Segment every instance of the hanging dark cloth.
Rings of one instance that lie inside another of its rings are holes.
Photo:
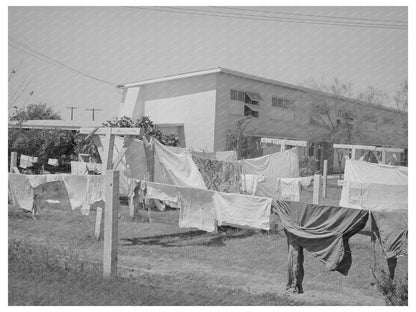
[[[379,241],[382,247],[384,254],[387,259],[401,255],[405,253],[407,249],[406,242],[407,244],[408,230],[408,210],[395,210],[393,211],[371,211],[371,222],[373,222],[373,230]]]
[[[295,202],[290,202],[274,201],[275,209],[285,230],[288,239],[288,243],[296,244],[310,252],[321,261],[325,264],[328,269],[332,271],[336,270],[345,275],[347,275],[352,263],[351,253],[348,242],[349,238],[364,228],[368,218],[368,211],[359,209],[328,206],[310,204]]]

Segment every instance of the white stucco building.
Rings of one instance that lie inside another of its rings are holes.
[[[210,69],[125,84],[119,86],[123,91],[118,117],[126,116],[136,118],[145,115],[157,124],[172,124],[183,125],[186,146],[196,150],[217,151],[224,150],[226,143],[226,132],[240,118],[249,115],[254,117],[250,123],[250,135],[257,137],[268,137],[305,140],[312,142],[328,142],[328,134],[322,129],[313,124],[310,117],[312,102],[311,93],[324,93],[318,91],[240,72],[223,68]],[[344,98],[341,100],[357,114],[369,114],[364,134],[353,138],[353,143],[386,146],[407,147],[407,132],[404,136],[401,132],[402,119],[397,110],[381,106],[374,105],[353,99]],[[352,127],[355,127],[353,118],[351,118]],[[327,159],[333,156],[322,155]],[[361,118],[359,127],[363,127]],[[330,94],[323,94],[330,99]]]

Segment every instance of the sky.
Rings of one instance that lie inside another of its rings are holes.
[[[9,43],[26,50],[31,49],[81,72],[105,81],[98,81],[61,68],[27,54],[9,45],[9,70],[18,69],[9,81],[9,97],[20,94],[24,85],[30,83],[13,105],[19,108],[30,103],[46,102],[60,112],[63,119],[70,120],[70,106],[74,106],[74,121],[90,121],[93,114],[85,109],[97,108],[102,110],[95,112],[95,121],[103,121],[116,118],[122,93],[113,85],[209,68],[222,67],[294,84],[301,84],[308,79],[331,81],[334,77],[352,83],[357,91],[371,85],[391,95],[396,91],[408,76],[408,30],[297,23],[308,14],[367,19],[407,21],[407,7],[385,7],[236,7],[232,10],[212,7],[187,7],[187,11],[179,7],[175,10],[194,14],[176,13],[126,7],[9,7]],[[254,20],[247,15],[290,17],[291,22]],[[238,13],[238,18],[207,16],[205,11],[230,12]],[[293,13],[298,15],[270,15],[274,12]],[[268,13],[254,12],[253,10],[272,12]]]

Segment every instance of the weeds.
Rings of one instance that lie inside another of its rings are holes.
[[[400,280],[396,281],[390,278],[389,274],[383,269],[381,268],[380,273],[378,278],[376,274],[373,269],[372,272],[375,279],[375,281],[377,288],[384,298],[386,305],[393,306],[408,306],[408,279],[407,275],[405,281]]]

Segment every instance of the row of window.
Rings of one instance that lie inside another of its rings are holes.
[[[278,107],[282,108],[287,109],[290,107],[291,101],[287,99],[284,98],[272,97],[272,106],[274,107]]]
[[[259,105],[259,101],[263,101],[263,99],[259,93],[253,92],[234,90],[230,90],[230,96],[231,100],[244,102],[244,103],[248,104]],[[272,100],[272,106],[287,109],[289,108],[292,102],[289,100],[285,98],[275,97],[273,95]]]
[[[264,101],[260,94],[253,92],[243,91],[230,89],[230,96],[231,100],[238,101],[248,104],[255,105],[259,105],[259,101]],[[286,98],[272,96],[272,107],[277,107],[285,109],[289,109],[293,102]],[[338,117],[346,118],[350,123],[354,121],[354,112],[346,110],[341,110],[343,111],[338,111]],[[259,113],[258,110],[253,107],[251,108],[246,105],[244,107],[244,116],[258,117]],[[366,115],[363,120],[370,122],[377,123],[377,117],[373,115]],[[383,124],[387,124],[394,125],[394,119],[383,117]],[[317,122],[311,118],[310,121],[311,124],[315,124]]]

